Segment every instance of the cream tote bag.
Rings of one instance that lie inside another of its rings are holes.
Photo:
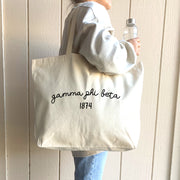
[[[88,63],[86,59],[79,54],[75,54],[71,53],[72,47],[73,31],[75,27],[75,18],[73,18],[71,25],[71,30],[66,55],[32,60],[32,71],[33,93],[35,119],[34,124],[34,133],[38,146],[44,148],[62,150],[71,150],[76,151],[93,150],[124,151],[131,150],[137,148],[140,132],[140,110],[143,85],[143,78],[144,70],[142,62],[140,62],[127,72],[120,75],[107,75],[98,71],[95,67]]]

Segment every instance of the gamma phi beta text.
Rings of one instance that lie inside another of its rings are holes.
[[[92,88],[90,91],[86,91],[85,93],[78,91],[65,92],[61,93],[54,94],[50,97],[53,97],[51,98],[51,102],[53,105],[56,101],[56,99],[61,98],[76,96],[80,96],[84,99],[82,100],[86,100],[89,96],[99,96],[108,98],[113,99],[120,99],[120,96],[118,94],[111,92],[109,92],[104,89],[102,89],[102,91],[100,93],[96,91],[96,90]],[[89,107],[92,108],[92,104],[91,103]],[[87,104],[85,107],[88,107]],[[82,104],[80,104],[80,108],[81,106]],[[85,106],[82,106],[83,107]]]

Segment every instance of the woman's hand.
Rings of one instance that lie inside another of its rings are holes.
[[[130,42],[134,47],[135,51],[138,57],[140,53],[141,43],[140,45],[140,40],[137,36],[137,38],[131,39],[127,41]]]

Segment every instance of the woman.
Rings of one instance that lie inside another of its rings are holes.
[[[112,74],[118,74],[126,71],[130,68],[136,63],[136,59],[140,52],[140,42],[139,38],[129,40],[129,42],[125,41],[120,41],[112,35],[114,30],[111,23],[107,10],[111,8],[111,0],[71,0],[75,6],[74,7],[66,19],[65,24],[63,35],[63,38],[60,50],[60,55],[66,54],[66,50],[69,30],[74,11],[77,13],[76,22],[75,32],[72,50],[73,53],[78,53],[82,55],[101,72]],[[107,152],[93,151],[71,151],[74,158],[75,168],[75,180],[101,180],[102,178],[103,171],[107,156]]]

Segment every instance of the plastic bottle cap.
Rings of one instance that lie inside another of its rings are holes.
[[[127,26],[131,26],[135,25],[136,22],[134,18],[130,18],[126,20],[126,24]]]

